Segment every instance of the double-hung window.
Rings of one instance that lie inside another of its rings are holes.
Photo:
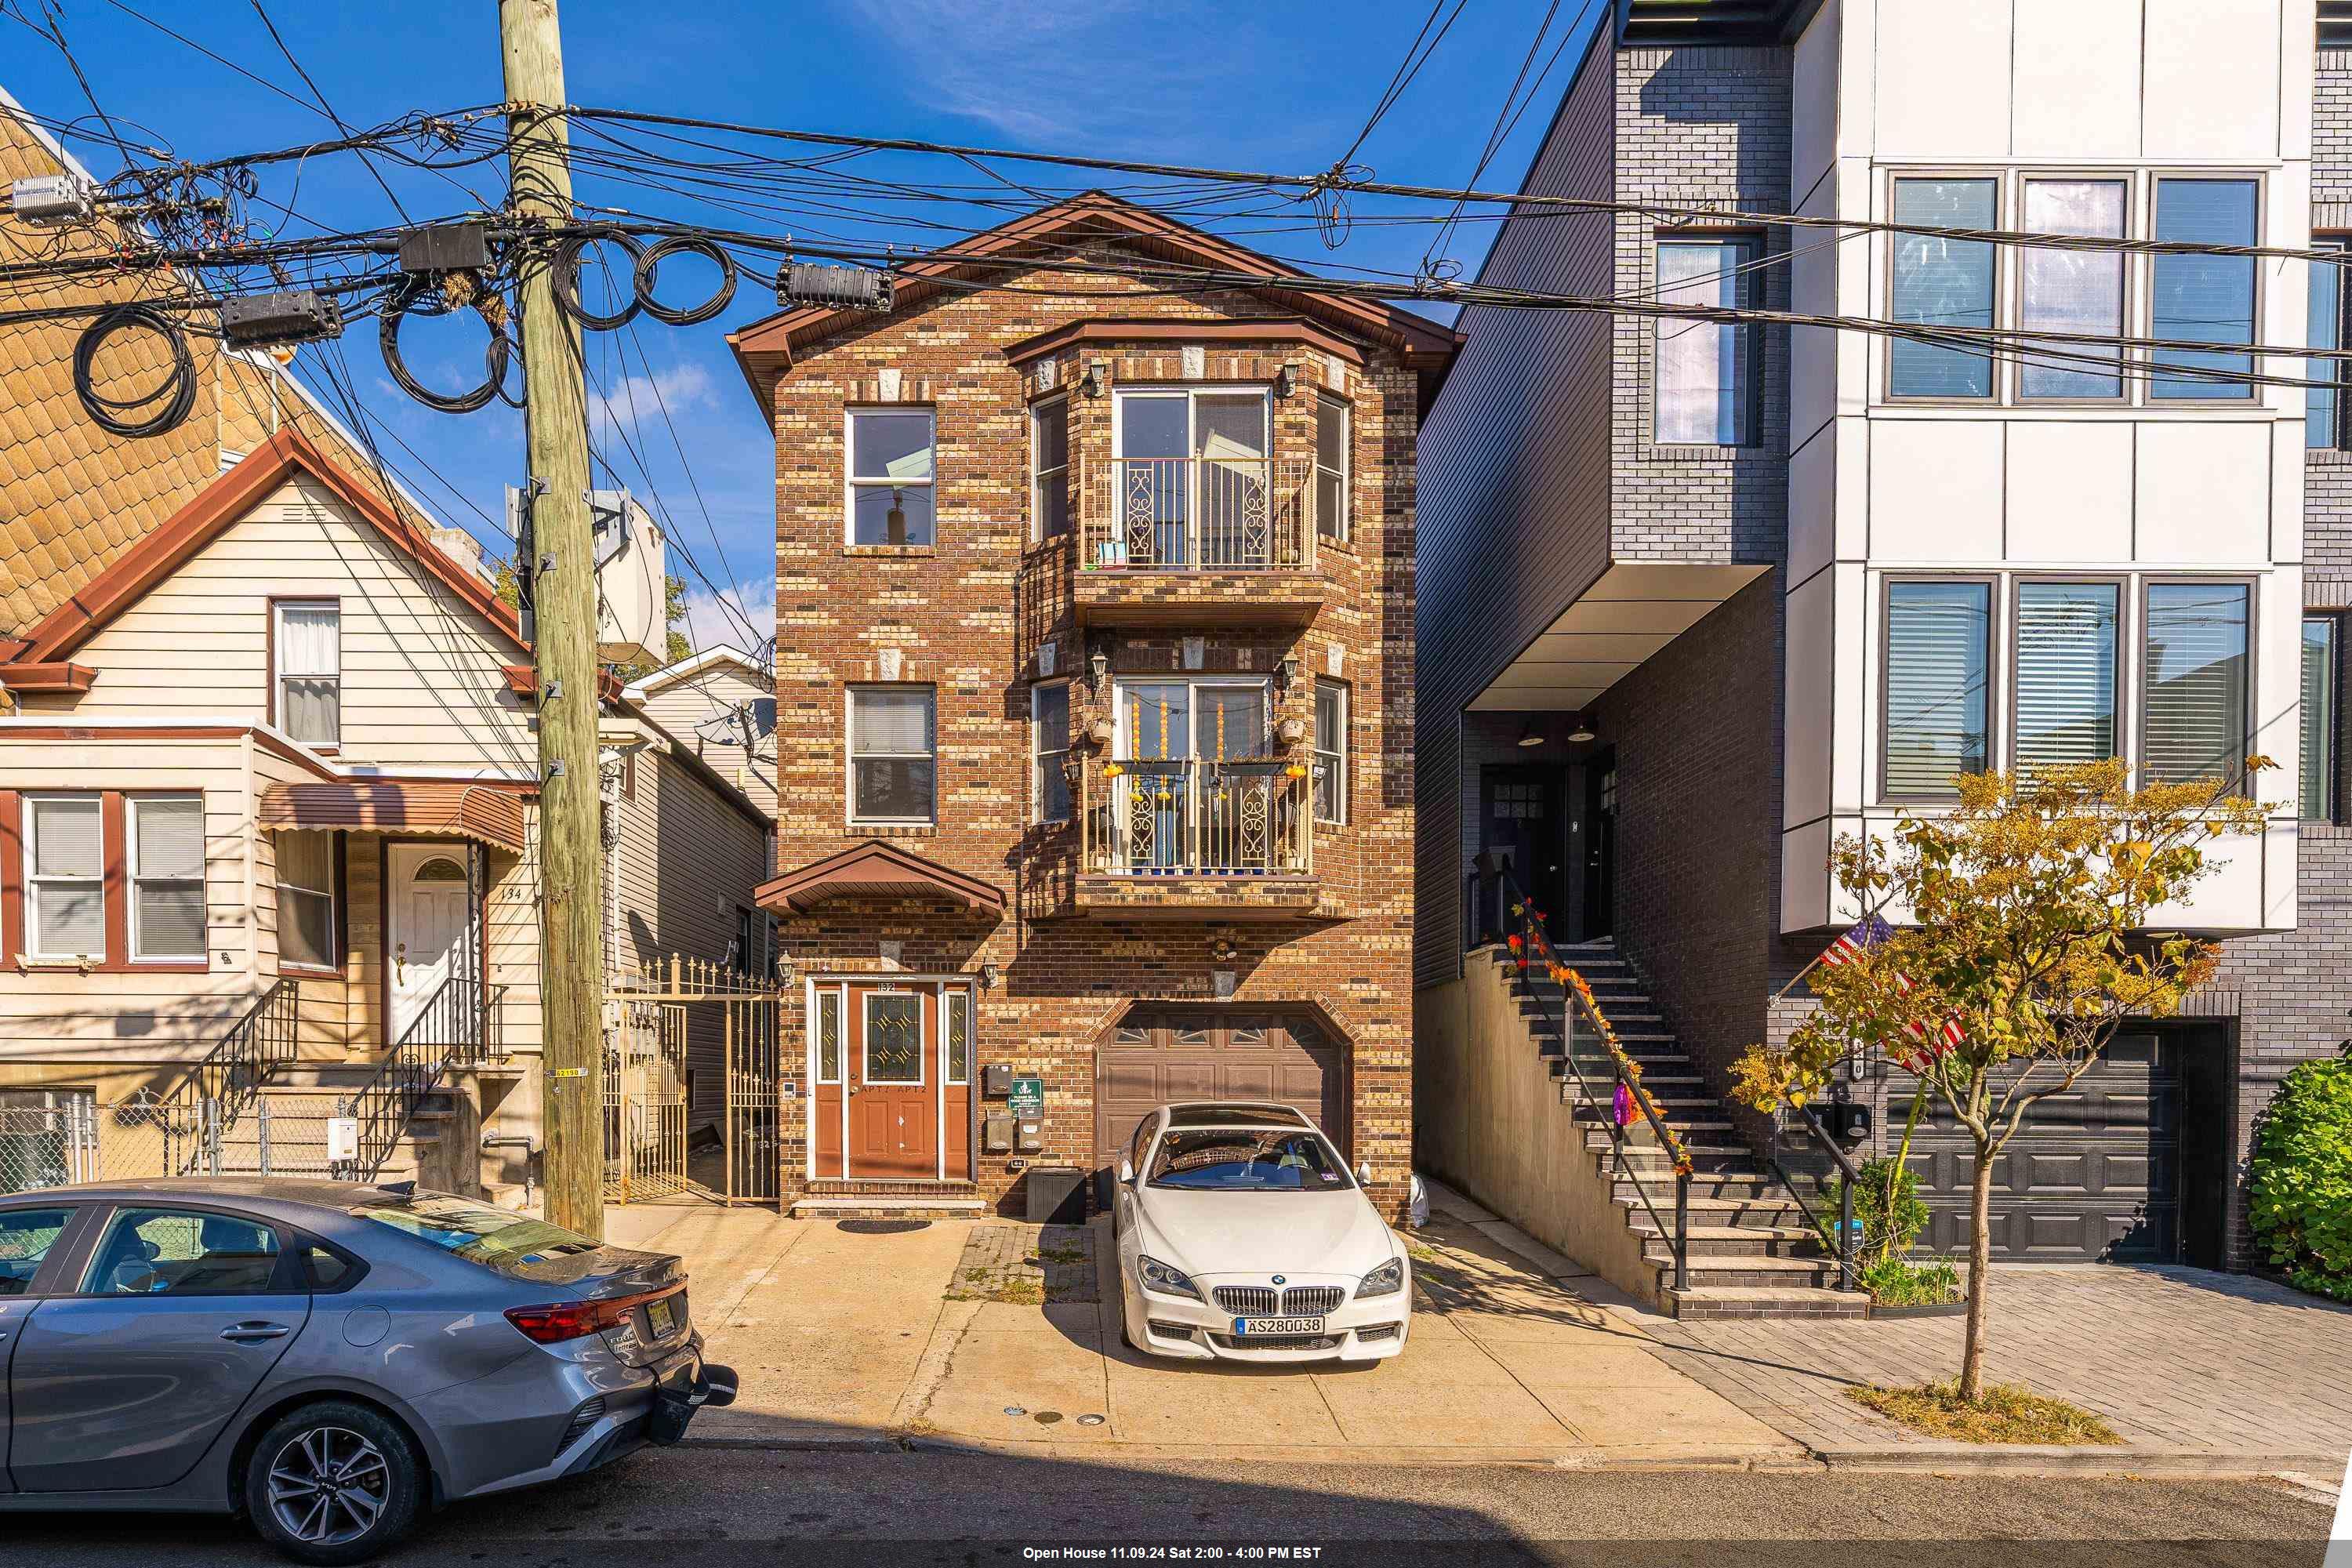
[[[1893,268],[1890,315],[1895,321],[1938,331],[1994,326],[1996,256],[1990,241],[1927,233],[1897,232],[1893,236]],[[1984,399],[1993,395],[1993,362],[1986,351],[1896,336],[1889,343],[1889,392],[1897,398]],[[1903,178],[1894,182],[1893,217],[1896,224],[1916,227],[1985,230],[1995,228],[1999,182],[1990,178]]]
[[[2114,583],[2073,583],[2029,579],[2017,583],[2015,675],[2016,770],[2029,777],[2043,769],[2110,759],[2118,753],[2116,692],[2120,591]]]
[[[2336,778],[2336,736],[2339,719],[2339,622],[2336,616],[2323,616],[2305,618],[2302,626],[2300,683],[2299,814],[2305,821],[2334,821]]]
[[[1032,511],[1034,537],[1040,541],[1069,532],[1071,523],[1069,480],[1069,399],[1065,394],[1040,402],[1032,408]]]
[[[2124,254],[2118,250],[2033,247],[2020,251],[2019,326],[2030,331],[2120,336],[2124,324]],[[2030,178],[2023,182],[2023,226],[2029,232],[2119,239],[2125,237],[2128,186],[2121,180]],[[2121,350],[2074,342],[2054,344],[2049,356],[2036,356],[2029,344],[2021,357],[2018,391],[2021,399],[2080,400],[2116,399],[2122,395]]]
[[[2315,238],[2314,249],[2345,259],[2338,263],[2312,262],[2309,267],[2308,345],[2315,349],[2342,351],[2347,344],[2346,303],[2347,282],[2352,280],[2352,242],[2340,237]],[[2306,395],[2306,448],[2348,448],[2347,422],[2352,422],[2352,408],[2345,395],[2347,382],[2352,382],[2352,370],[2343,360],[2314,359],[2308,362],[2307,379],[2315,384]]]
[[[276,859],[278,902],[278,937],[280,963],[331,971],[340,965],[334,868],[336,842],[333,833],[322,830],[283,831],[276,835]]]
[[[1347,756],[1348,721],[1348,689],[1339,682],[1321,679],[1317,681],[1313,748],[1314,818],[1319,823],[1342,824],[1346,821],[1348,799]]]
[[[1037,684],[1031,689],[1033,773],[1033,800],[1038,823],[1068,822],[1072,815],[1070,784],[1066,770],[1070,742],[1069,682],[1058,681]]]
[[[31,795],[25,800],[25,939],[28,958],[102,960],[106,954],[103,817],[101,797],[96,795]]]
[[[936,819],[935,692],[929,688],[860,687],[850,691],[849,728],[851,816],[854,821],[876,823],[929,823]]]
[[[2218,779],[2242,789],[2242,767],[2250,742],[2249,704],[2250,588],[2241,582],[2160,582],[2148,585],[2145,601],[2143,756],[2144,777],[2153,784]]]
[[[851,545],[931,545],[935,540],[935,415],[929,410],[855,408],[848,411],[847,531]]]
[[[129,936],[132,961],[201,961],[207,952],[203,797],[193,795],[131,796],[127,803],[130,888]]]
[[[1317,405],[1316,446],[1316,505],[1317,531],[1320,537],[1343,542],[1349,539],[1351,456],[1350,406],[1346,401],[1325,394],[1318,395]]]
[[[2158,253],[2153,258],[2150,331],[2155,339],[2243,345],[2254,340],[2257,284],[2256,262],[2252,257]],[[2258,185],[2249,178],[2164,178],[2157,179],[2153,236],[2158,241],[2250,247],[2257,240]],[[2162,368],[2150,376],[2150,396],[2166,400],[2248,400],[2253,392],[2250,382],[2226,378],[2252,374],[2252,358],[2245,353],[2156,349],[2150,356]]]
[[[1988,696],[1990,680],[1992,584],[1986,582],[1905,582],[1890,583],[1887,592],[1886,668],[1885,678],[1885,788],[1890,798],[1923,798],[1953,795],[1956,775],[1986,771],[1989,758]]]
[[[273,649],[276,675],[275,697],[278,726],[297,742],[329,748],[339,746],[341,726],[340,603],[330,601],[280,601],[276,604]]]
[[[1748,324],[1661,316],[1654,324],[1654,441],[1661,445],[1747,445],[1755,441],[1754,329]],[[1656,247],[1658,297],[1664,303],[1738,309],[1753,302],[1749,283],[1760,247],[1752,237],[1704,240],[1660,240]]]

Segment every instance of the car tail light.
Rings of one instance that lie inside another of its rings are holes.
[[[520,1307],[505,1310],[504,1316],[526,1337],[541,1344],[561,1343],[625,1325],[635,1310],[660,1297],[675,1294],[679,1288],[624,1297]]]

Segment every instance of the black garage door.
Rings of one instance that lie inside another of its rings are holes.
[[[1996,1163],[1990,1197],[1990,1249],[1995,1261],[2174,1262],[2180,1255],[2183,1054],[2195,1047],[2193,1035],[2152,1032],[2120,1035],[2098,1063],[2064,1094],[2041,1101]],[[1973,1142],[1938,1100],[1932,1099],[1913,1141],[1911,1161],[1931,1218],[1917,1247],[1922,1252],[1964,1256],[1968,1247]],[[1910,1102],[1910,1085],[1899,1078],[1891,1091],[1885,1136],[1890,1149],[1898,1142]]]
[[[1250,1100],[1294,1105],[1314,1117],[1344,1153],[1349,1145],[1343,1054],[1338,1043],[1307,1018],[1299,1015],[1152,1006],[1135,1009],[1097,1048],[1095,1152],[1098,1169],[1112,1171],[1141,1119],[1159,1105],[1185,1100]]]

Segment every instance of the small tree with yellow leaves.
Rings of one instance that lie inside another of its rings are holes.
[[[2186,935],[2148,930],[2151,912],[2175,902],[2212,868],[2205,850],[2222,835],[2260,830],[2263,808],[2240,792],[2242,781],[2271,763],[2257,756],[2235,780],[2135,786],[2122,760],[2042,770],[2027,779],[1994,773],[1960,776],[1957,805],[1944,813],[1901,819],[1892,847],[1843,837],[1832,855],[1837,885],[1862,908],[1906,920],[1838,964],[1815,967],[1810,983],[1821,1004],[1780,1047],[1751,1047],[1736,1066],[1738,1097],[1767,1112],[1801,1104],[1828,1087],[1834,1068],[1855,1048],[1902,1066],[1950,1110],[1974,1142],[1967,1340],[1957,1393],[1971,1405],[1981,1398],[1989,1258],[1989,1204],[1994,1163],[2036,1103],[2068,1090],[2098,1058],[2126,1018],[2166,1018],[2213,972],[2218,950]]]

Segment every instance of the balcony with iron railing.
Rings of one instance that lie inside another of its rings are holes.
[[[1236,918],[1297,919],[1315,912],[1322,898],[1313,867],[1312,801],[1308,769],[1303,763],[1276,759],[1244,761],[1087,761],[1081,772],[1079,810],[1083,838],[1076,901],[1079,911],[1138,917],[1218,912]]]
[[[1206,457],[1202,458],[1114,458],[1093,466],[1084,478],[1074,599],[1083,624],[1147,628],[1173,626],[1267,625],[1303,626],[1314,621],[1327,591],[1318,563],[1318,471],[1311,458]]]

